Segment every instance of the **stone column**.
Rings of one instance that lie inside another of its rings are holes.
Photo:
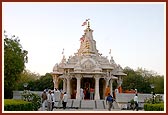
[[[113,94],[113,81],[111,77],[110,82],[110,90],[112,96]]]
[[[59,80],[58,75],[53,75],[53,77],[54,89],[57,88],[58,88],[58,78]]]
[[[80,90],[81,84],[80,80],[81,82],[81,76],[79,75],[76,76],[77,82],[77,88],[76,99],[81,99],[80,94]]]
[[[100,99],[99,88],[99,81],[100,77],[101,76],[97,75],[93,78],[95,78],[95,94],[94,98],[95,100],[99,100]]]
[[[122,79],[120,75],[119,78],[117,82],[118,82],[118,87],[122,85]]]
[[[118,82],[118,87],[118,92],[121,93],[121,90],[119,90],[120,89],[122,84],[122,79],[120,75],[119,78],[117,82]]]
[[[52,75],[53,79],[54,86],[54,90],[56,87],[56,75]]]
[[[55,87],[55,88],[59,89],[58,88],[59,83],[58,85],[59,82],[58,81],[59,79],[57,75]]]
[[[111,78],[107,77],[105,78],[106,82],[106,88],[109,84],[110,86],[109,81]]]
[[[66,86],[66,78],[64,78],[63,81],[63,89],[62,89],[64,92],[67,91]]]
[[[68,96],[69,99],[70,97],[70,80],[71,80],[70,76],[68,76],[66,77],[67,83],[67,91],[66,92]]]
[[[56,82],[55,75],[53,75],[53,77],[54,89],[56,88]]]

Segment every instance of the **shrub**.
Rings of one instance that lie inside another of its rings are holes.
[[[164,103],[160,95],[155,96],[154,94],[154,97],[144,100],[145,104],[144,105],[144,110],[147,111],[164,111]]]
[[[40,108],[41,104],[41,100],[40,96],[27,90],[26,90],[24,91],[23,91],[22,95],[22,99],[25,101],[32,102],[35,112],[36,111]]]
[[[164,111],[164,103],[160,103],[154,104],[145,103],[144,106],[144,110],[147,111]]]
[[[4,111],[32,111],[34,108],[32,103],[30,102],[25,101],[21,100],[7,99],[5,99],[4,102]]]

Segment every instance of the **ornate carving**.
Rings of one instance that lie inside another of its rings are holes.
[[[82,66],[83,70],[88,71],[93,71],[94,67],[95,67],[94,63],[90,60],[88,58],[88,60],[84,62]]]

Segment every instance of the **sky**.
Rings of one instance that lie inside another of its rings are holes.
[[[97,48],[102,55],[106,56],[110,59],[109,52],[111,48],[111,55],[116,63],[121,65],[122,69],[127,66],[135,70],[139,67],[156,72],[161,75],[166,75],[166,49],[165,26],[165,3],[112,3],[60,3],[54,2],[46,3],[29,3],[23,2],[21,3],[17,2],[13,3],[7,2],[3,2],[2,7],[2,26],[3,30],[6,30],[9,35],[15,35],[19,37],[23,49],[28,51],[28,62],[25,67],[32,72],[38,73],[41,75],[52,72],[55,64],[60,62],[62,58],[62,52],[64,48],[64,54],[66,58],[76,53],[80,46],[80,39],[84,33],[84,29],[87,27],[81,26],[84,21],[88,18],[90,19],[90,27],[93,31],[93,39],[96,40],[96,44]]]

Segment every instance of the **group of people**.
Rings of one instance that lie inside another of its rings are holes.
[[[80,90],[80,95],[81,99],[88,99],[93,100],[94,98],[94,89],[92,88],[85,88],[84,91],[81,87]]]
[[[113,106],[114,108],[113,103],[115,101],[114,97],[110,94],[110,88],[108,85],[105,91],[105,96],[106,104],[108,104],[108,109],[110,112]],[[139,111],[138,110],[138,97],[137,90],[134,97],[134,106],[133,110]]]
[[[62,100],[63,109],[67,108],[66,107],[66,106],[68,99],[68,94],[67,96],[66,92],[59,91],[59,90],[55,88],[54,90],[50,90],[50,88],[48,91],[44,90],[41,96],[42,100],[42,111],[45,111],[46,104],[47,106],[47,111],[52,111],[54,107],[54,103],[57,101],[58,101],[58,99],[56,99],[56,97],[60,97],[59,101],[60,100]],[[56,96],[55,94],[62,94],[60,96]],[[53,93],[56,92],[58,93]]]
[[[54,107],[54,102],[57,101],[56,96],[54,93],[55,92],[60,92],[61,96],[60,94],[60,100],[62,100],[63,109],[67,108],[66,107],[66,105],[68,100],[68,96],[65,91],[64,93],[59,91],[59,90],[55,88],[54,90],[48,90],[48,93],[45,89],[43,92],[41,96],[42,98],[42,111],[45,111],[45,108],[47,104],[47,109],[48,111],[52,111]],[[105,91],[105,96],[106,104],[108,105],[108,109],[110,112],[113,106],[114,108],[113,103],[115,100],[115,99],[110,93],[110,89],[108,85]],[[138,94],[136,93],[134,97],[134,103],[135,105],[133,109],[134,110],[136,109],[138,112]],[[87,93],[86,94],[87,90],[86,91],[85,93],[84,91],[81,87],[80,92],[81,99],[84,99],[84,97]],[[94,90],[93,88],[91,92],[89,92],[90,94],[90,99],[93,99]],[[59,97],[58,95],[57,97]]]

